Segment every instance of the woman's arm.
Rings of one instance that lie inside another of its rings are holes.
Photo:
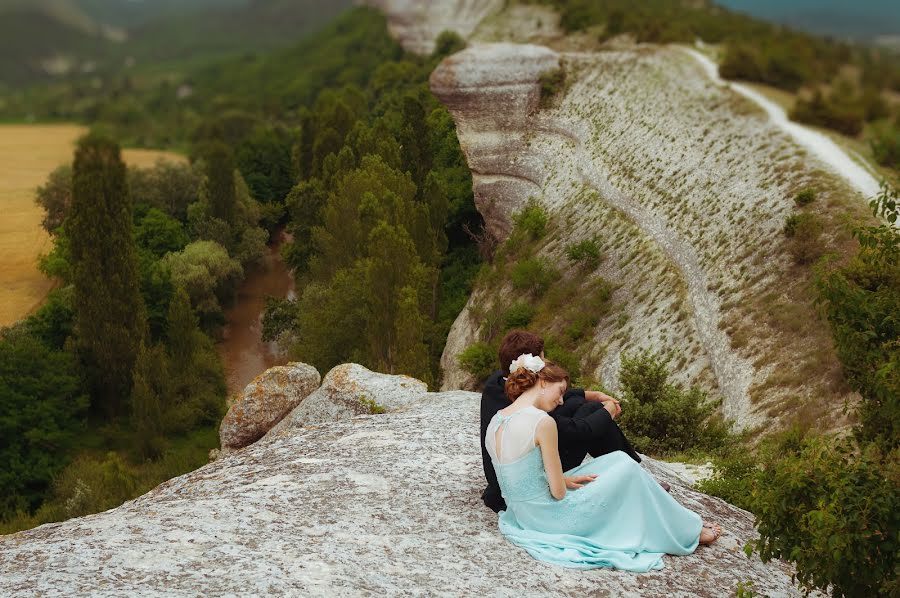
[[[560,459],[558,445],[558,433],[556,423],[551,417],[545,417],[539,422],[535,433],[535,443],[540,446],[544,467],[552,496],[560,501],[566,495],[566,486]]]
[[[551,417],[541,418],[535,433],[535,443],[540,446],[545,472],[547,477],[551,495],[559,501],[565,497],[567,489],[578,489],[585,483],[592,482],[596,475],[564,476],[562,469],[558,446],[558,432],[556,423]]]

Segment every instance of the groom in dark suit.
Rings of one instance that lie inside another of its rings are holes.
[[[624,452],[637,462],[642,460],[634,450],[614,420],[621,411],[617,400],[601,392],[573,388],[566,391],[563,404],[550,413],[558,426],[559,449],[563,472],[581,464],[588,452],[594,457],[620,450]],[[482,495],[484,503],[496,513],[506,508],[492,463],[485,446],[485,435],[490,421],[497,412],[510,404],[506,396],[504,387],[510,364],[522,354],[530,354],[543,357],[543,339],[527,331],[515,330],[508,333],[501,342],[499,353],[501,369],[493,373],[484,384],[480,413],[482,459],[487,486]]]

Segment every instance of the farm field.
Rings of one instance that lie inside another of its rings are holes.
[[[26,316],[39,306],[54,284],[37,269],[37,257],[50,250],[51,242],[50,237],[41,226],[43,211],[34,201],[36,188],[45,182],[49,173],[58,166],[72,160],[75,141],[88,130],[84,127],[71,124],[36,125],[0,125],[0,253],[0,326],[7,326]],[[123,150],[126,163],[141,166],[150,166],[160,157],[181,161],[183,157],[173,153],[151,150]]]

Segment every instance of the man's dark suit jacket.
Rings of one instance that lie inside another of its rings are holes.
[[[564,403],[549,414],[556,421],[558,429],[560,455],[564,471],[579,465],[584,457],[591,442],[610,429],[610,424],[616,425],[604,407],[596,409],[586,416],[575,418],[575,412],[586,403],[584,389],[568,389],[564,395]],[[502,371],[498,370],[489,377],[484,386],[480,409],[481,443],[484,473],[487,481],[487,487],[481,496],[488,507],[497,512],[506,508],[505,502],[502,497],[497,477],[485,445],[486,430],[491,420],[496,413],[510,404],[504,390],[505,380]]]

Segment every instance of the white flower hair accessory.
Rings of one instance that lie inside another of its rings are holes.
[[[523,354],[511,362],[509,370],[511,374],[520,368],[524,368],[536,373],[545,367],[545,362],[538,356],[529,353],[527,354]]]

